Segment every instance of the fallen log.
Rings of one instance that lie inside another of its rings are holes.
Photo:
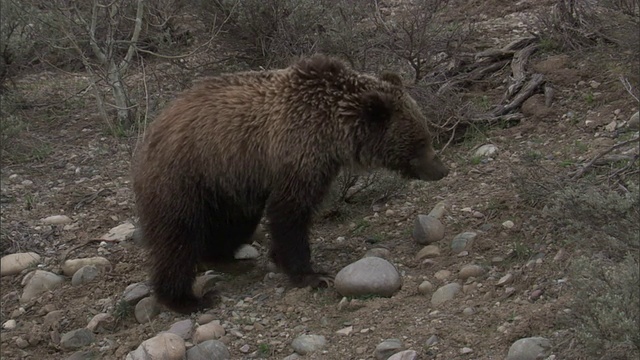
[[[496,108],[492,113],[496,116],[507,114],[520,107],[525,100],[529,98],[544,81],[544,75],[536,73],[531,78],[524,86],[521,91],[517,94],[511,102],[504,106],[500,105],[496,107]]]
[[[537,50],[537,44],[532,44],[517,52],[515,54],[511,63],[512,75],[510,78],[512,84],[507,87],[507,90],[501,102],[503,102],[510,98],[519,91],[522,87],[525,81],[526,77],[526,71],[525,69],[528,62],[529,57]]]

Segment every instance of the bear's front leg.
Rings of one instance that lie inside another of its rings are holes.
[[[302,201],[290,198],[280,198],[270,203],[267,208],[267,217],[269,221],[269,229],[272,237],[270,255],[275,264],[288,275],[289,279],[295,286],[302,287],[310,286],[314,288],[332,286],[334,277],[323,271],[314,271],[311,262],[311,253],[309,241],[309,230],[311,223],[314,203],[307,198]]]

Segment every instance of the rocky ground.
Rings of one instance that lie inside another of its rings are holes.
[[[534,69],[555,85],[557,95],[552,106],[545,105],[543,94],[532,97],[521,106],[525,118],[515,126],[482,128],[458,144],[450,145],[443,154],[452,174],[437,183],[412,182],[406,189],[382,203],[355,205],[338,219],[319,219],[313,230],[313,251],[316,264],[337,274],[335,287],[317,290],[291,288],[283,275],[272,271],[266,259],[267,235],[242,252],[239,266],[204,271],[198,279],[198,291],[216,285],[222,296],[219,306],[190,316],[176,314],[158,306],[146,285],[145,252],[131,240],[134,217],[128,165],[136,141],[105,135],[105,130],[81,104],[49,107],[29,124],[28,139],[37,146],[19,160],[3,161],[1,194],[3,245],[1,315],[1,355],[3,359],[244,359],[530,359],[591,358],[588,352],[574,348],[574,325],[571,321],[573,294],[567,263],[584,249],[546,233],[548,219],[538,217],[523,197],[522,180],[565,175],[620,141],[638,134],[638,105],[623,88],[614,72],[603,70],[607,49],[600,54],[538,52],[531,60]],[[78,77],[60,73],[42,73],[21,78],[18,85],[32,94],[35,102],[54,96],[63,88],[77,88]],[[484,26],[508,35],[491,38],[487,46],[503,45],[525,33],[526,7],[513,5],[501,10],[501,19],[488,18]],[[499,99],[505,88],[499,85],[485,90],[487,96]],[[636,143],[615,150],[620,155],[638,154]]]

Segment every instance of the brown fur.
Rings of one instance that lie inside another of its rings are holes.
[[[202,305],[192,292],[196,263],[232,259],[235,250],[250,239],[265,209],[272,239],[271,254],[272,260],[287,273],[294,284],[318,286],[321,276],[312,269],[308,237],[312,214],[325,195],[332,181],[342,167],[355,165],[369,168],[386,167],[412,179],[437,180],[447,175],[448,171],[434,153],[425,120],[414,100],[406,94],[397,75],[387,73],[379,78],[356,73],[336,59],[317,55],[302,59],[288,68],[270,71],[230,74],[204,80],[178,97],[151,125],[134,162],[133,183],[141,233],[150,255],[152,284],[159,300],[175,311],[189,312]]]

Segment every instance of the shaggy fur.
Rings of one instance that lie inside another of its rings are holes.
[[[385,167],[412,179],[437,180],[447,175],[448,171],[433,151],[425,119],[414,100],[405,92],[398,75],[386,73],[377,78],[356,73],[336,59],[317,55],[302,59],[288,68],[270,71],[229,74],[204,80],[181,95],[159,115],[150,127],[133,164],[133,185],[143,241],[147,246],[151,264],[151,281],[157,297],[164,304],[177,312],[191,312],[203,305],[191,290],[197,263],[232,259],[237,248],[250,239],[266,209],[271,237],[271,258],[297,286],[319,286],[323,280],[322,274],[312,269],[308,234],[313,213],[342,167],[357,166],[368,168]]]

